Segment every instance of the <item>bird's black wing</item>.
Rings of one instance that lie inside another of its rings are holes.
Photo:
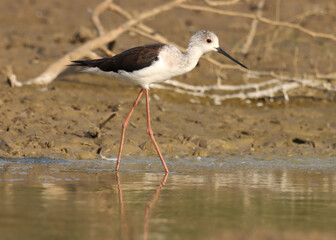
[[[112,57],[92,60],[80,60],[72,61],[74,64],[69,65],[72,66],[96,67],[103,71],[108,72],[118,72],[118,70],[122,70],[130,72],[141,69],[147,67],[151,65],[153,61],[158,61],[158,55],[160,50],[165,44],[152,44],[150,45],[141,46],[129,49],[116,55]]]

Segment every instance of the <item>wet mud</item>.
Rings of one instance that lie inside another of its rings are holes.
[[[178,100],[163,91],[151,90],[152,126],[156,139],[164,155],[169,158],[181,157],[250,156],[273,159],[277,157],[296,156],[335,157],[336,147],[336,127],[335,104],[304,100],[294,100],[289,103],[279,102],[271,103],[263,102],[262,107],[253,102],[249,104],[239,103],[228,103],[218,106],[207,103],[197,104],[188,103],[184,96],[177,96]],[[107,82],[104,86],[58,81],[47,87],[27,87],[23,89],[12,89],[4,85],[1,109],[0,155],[4,157],[42,157],[76,159],[100,159],[100,153],[106,156],[115,157],[118,151],[122,122],[132,104],[132,98],[139,90],[128,86],[120,86],[118,90],[114,89],[113,83]],[[142,99],[131,119],[126,132],[124,155],[155,157],[156,153],[146,132],[145,104]],[[104,124],[102,123],[111,116],[110,120]]]

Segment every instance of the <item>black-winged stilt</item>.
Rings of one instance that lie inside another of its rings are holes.
[[[112,57],[90,60],[77,60],[70,66],[83,66],[85,72],[89,72],[111,77],[115,77],[119,79],[132,82],[140,86],[141,89],[131,109],[122,125],[122,129],[120,145],[116,166],[118,172],[123,145],[126,126],[140,98],[145,90],[146,101],[147,123],[147,131],[161,160],[166,173],[168,173],[168,169],[153,135],[150,122],[150,114],[148,92],[150,84],[155,83],[162,82],[175,76],[183,74],[192,70],[198,62],[200,57],[204,54],[211,51],[217,51],[243,67],[248,68],[240,63],[219,47],[219,41],[217,36],[210,31],[202,30],[191,37],[187,50],[184,54],[174,46],[165,44],[153,44],[131,48]]]

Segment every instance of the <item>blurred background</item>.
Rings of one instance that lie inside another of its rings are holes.
[[[222,80],[221,84],[245,85],[249,83],[264,82],[274,78],[279,80],[276,84],[260,85],[261,89],[272,91],[254,95],[245,93],[244,97],[248,98],[271,97],[279,94],[279,86],[289,90],[289,95],[328,97],[322,90],[335,92],[335,31],[335,2],[330,0],[315,1],[301,0],[293,2],[278,0],[267,1],[263,0],[199,1],[195,0],[178,2],[175,7],[159,12],[133,27],[128,28],[106,45],[112,55],[134,46],[157,42],[168,42],[182,48],[186,48],[190,37],[201,28],[213,31],[219,36],[222,47],[249,67],[250,72],[243,71],[226,59],[213,53],[202,60],[197,71],[193,71],[179,78],[181,80],[187,79],[187,83],[194,85],[212,85],[217,83],[218,79]],[[99,31],[104,27],[104,33],[114,30],[126,22],[128,18],[133,18],[158,7],[168,1],[106,1],[102,2],[98,1],[40,1],[35,0],[11,1],[4,0],[1,4],[1,29],[3,37],[0,42],[3,50],[0,65],[10,64],[15,66],[15,71],[23,81],[36,77],[53,62],[63,55],[70,52],[84,43],[98,37]],[[90,20],[94,11],[100,21],[99,27]],[[232,92],[220,92],[219,95],[231,94],[245,89],[238,88]],[[99,56],[106,56],[107,51],[97,50]],[[288,85],[288,82],[297,82],[297,86]],[[243,98],[235,95],[230,95],[234,98]],[[207,97],[214,94],[207,93]]]
[[[335,239],[335,214],[336,104],[335,100],[336,64],[336,0],[191,0],[187,1],[145,0],[14,0],[0,0],[0,225],[1,239],[112,239],[116,236],[122,239],[200,239]],[[111,56],[131,47],[155,42],[170,43],[183,50],[194,33],[202,29],[211,30],[219,36],[221,47],[250,69],[244,70],[219,54],[210,53],[203,57],[193,71],[159,85],[152,85],[150,91],[152,126],[155,137],[172,174],[163,177],[161,164],[146,132],[145,100],[141,99],[129,123],[122,156],[120,177],[114,173],[115,161],[105,161],[116,157],[119,146],[121,124],[139,91],[139,87],[118,80],[85,74],[66,67],[70,60]]]

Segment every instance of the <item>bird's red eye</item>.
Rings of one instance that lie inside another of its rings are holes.
[[[207,43],[211,43],[213,41],[211,39],[207,39],[206,41]]]

